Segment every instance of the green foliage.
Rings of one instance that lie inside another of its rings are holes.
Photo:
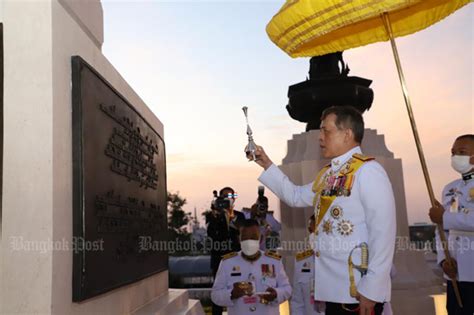
[[[191,212],[185,212],[183,207],[186,203],[186,199],[179,195],[179,192],[173,193],[168,192],[167,198],[168,214],[168,226],[171,238],[177,237],[188,236],[189,234],[187,226],[192,221]]]

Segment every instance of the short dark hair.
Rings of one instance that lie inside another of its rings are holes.
[[[256,220],[252,219],[247,219],[243,221],[242,222],[240,226],[240,228],[252,227],[257,226],[255,227],[259,227],[259,223]]]
[[[474,134],[464,134],[466,135],[462,135],[458,137],[457,137],[455,141],[460,140],[466,140],[466,139],[471,141],[474,142]]]
[[[233,188],[229,187],[226,187],[222,188],[219,192],[219,196],[223,196],[224,191],[228,190],[232,191],[232,194],[236,193],[235,192]]]
[[[333,106],[324,110],[321,117],[321,121],[325,119],[328,115],[332,114],[336,115],[336,125],[338,129],[351,129],[354,135],[354,139],[357,143],[361,144],[364,134],[364,123],[362,115],[357,109],[351,106]]]

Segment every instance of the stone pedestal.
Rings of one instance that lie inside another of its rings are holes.
[[[162,272],[79,303],[72,303],[73,240],[72,181],[73,168],[72,151],[71,56],[78,55],[86,60],[122,95],[123,95],[163,138],[163,125],[109,62],[101,53],[103,34],[102,6],[99,0],[45,0],[39,1],[7,0],[0,2],[0,21],[3,25],[4,67],[4,114],[3,181],[1,223],[2,227],[1,252],[1,292],[0,313],[5,314],[204,314],[198,301],[189,301],[186,291],[168,290],[168,271]]]
[[[390,178],[395,195],[397,212],[397,249],[394,260],[396,275],[392,281],[393,291],[393,303],[394,314],[426,314],[434,312],[434,304],[430,294],[438,294],[442,290],[441,286],[442,280],[436,276],[426,262],[423,252],[411,250],[406,247],[409,243],[409,234],[402,165],[401,159],[394,158],[394,154],[387,149],[383,135],[377,134],[376,130],[366,129],[362,149],[363,153],[374,157],[384,167]],[[282,162],[281,169],[294,183],[300,185],[312,182],[321,168],[329,163],[329,160],[321,158],[320,149],[318,144],[319,130],[312,130],[295,136],[288,143],[288,153]],[[302,241],[307,235],[306,223],[313,211],[313,207],[303,208],[292,208],[280,201],[282,225],[282,241]],[[293,273],[293,263],[295,250],[283,251],[285,266],[290,279]],[[405,298],[411,301],[409,305],[405,302]]]

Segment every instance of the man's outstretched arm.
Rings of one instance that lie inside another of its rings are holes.
[[[288,205],[292,207],[305,207],[313,205],[314,192],[312,190],[312,183],[302,186],[298,186],[291,182],[291,181],[268,157],[262,147],[258,147],[256,154],[257,159],[256,163],[260,165],[264,170],[258,180],[267,187],[280,199]]]

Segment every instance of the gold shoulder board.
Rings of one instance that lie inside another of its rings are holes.
[[[266,251],[265,254],[268,257],[273,258],[279,260],[281,260],[282,256],[277,253],[277,252],[269,250],[270,251]]]
[[[353,157],[358,159],[364,162],[371,161],[371,160],[375,160],[375,157],[367,156],[357,153],[356,153],[352,155],[354,156]]]
[[[222,260],[225,260],[236,256],[239,254],[236,252],[231,252],[229,253],[228,253],[224,255],[221,256]]]
[[[311,250],[307,250],[302,252],[297,253],[296,258],[297,261],[300,261],[304,259],[313,255],[314,253],[314,251],[310,249]]]

